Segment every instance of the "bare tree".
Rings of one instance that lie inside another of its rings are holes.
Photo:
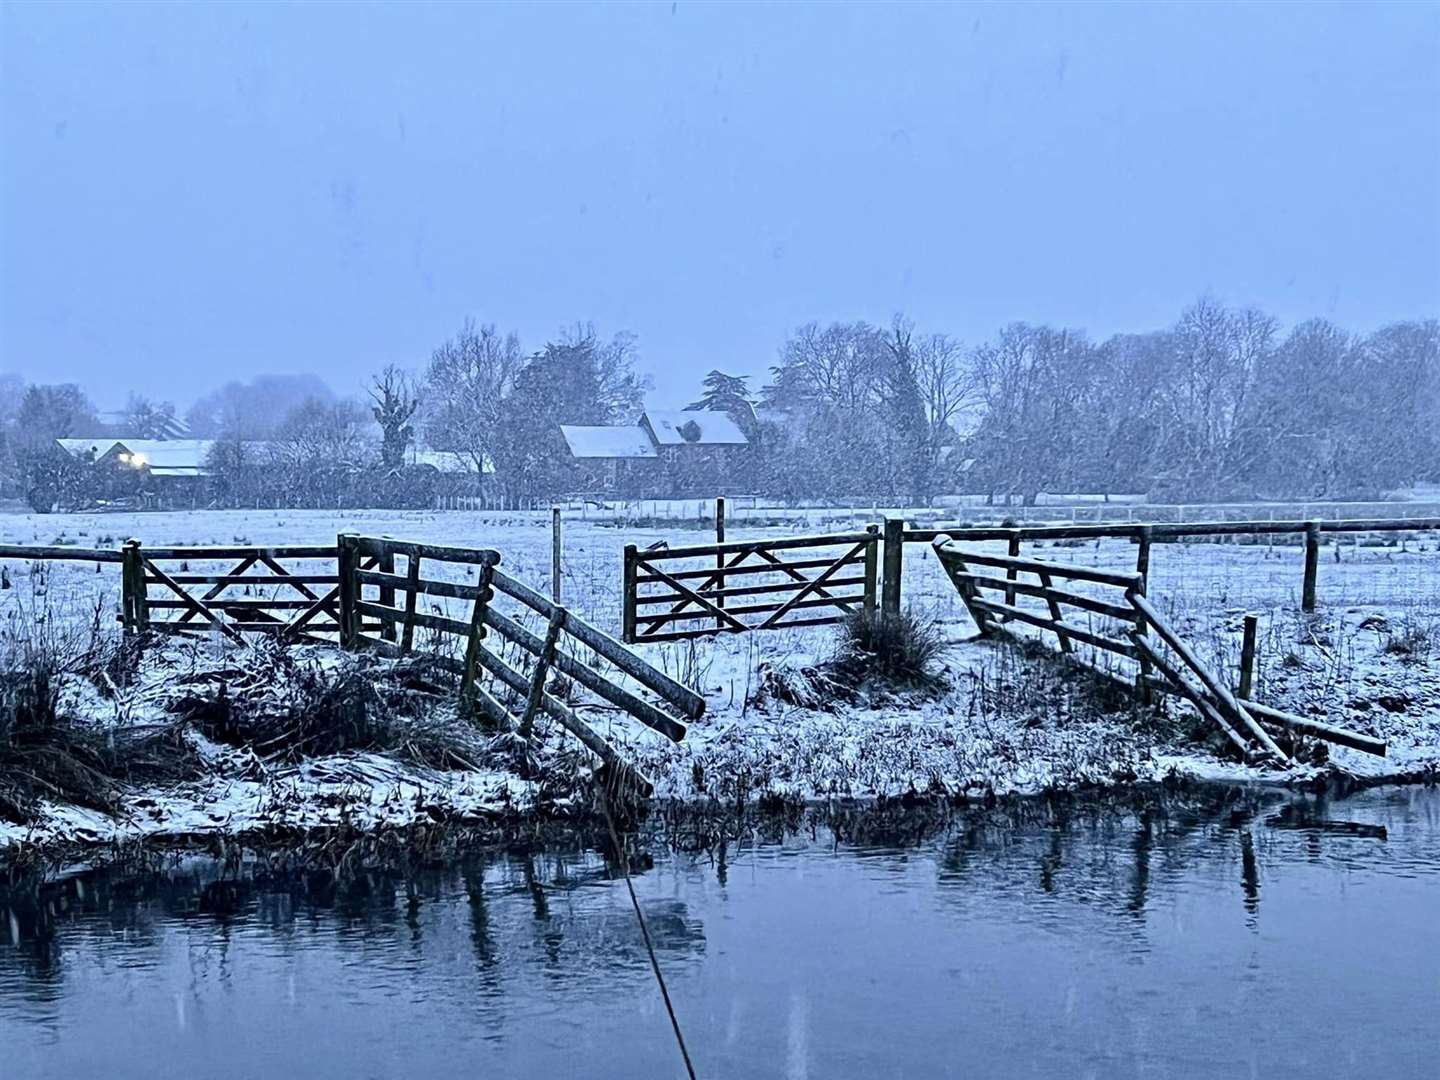
[[[370,395],[374,402],[371,412],[382,431],[381,456],[383,469],[392,472],[400,470],[404,465],[404,455],[414,436],[410,421],[419,406],[418,393],[408,375],[393,365],[389,365],[374,379]]]
[[[430,447],[461,455],[471,463],[477,475],[483,475],[486,463],[494,457],[497,430],[503,414],[502,404],[514,386],[514,380],[524,363],[518,337],[513,333],[501,334],[493,324],[477,325],[467,320],[457,335],[434,350],[425,375],[425,430]]]
[[[1254,386],[1257,368],[1274,349],[1276,320],[1255,310],[1230,310],[1210,297],[1203,297],[1184,312],[1172,335],[1174,348],[1167,377],[1160,384],[1160,399],[1167,440],[1163,452],[1185,475],[1190,495],[1205,497],[1225,496],[1246,471],[1246,463],[1237,457],[1239,425],[1246,413],[1247,399]]]
[[[175,420],[175,406],[169,402],[156,402],[138,393],[130,393],[122,417],[123,434],[142,439],[163,439],[176,437],[176,432],[185,429]]]
[[[943,435],[946,429],[954,430],[966,415],[976,409],[983,401],[983,394],[973,366],[961,343],[942,333],[921,336],[911,344],[915,375],[931,429]]]

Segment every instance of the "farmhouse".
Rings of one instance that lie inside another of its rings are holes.
[[[716,411],[647,409],[635,425],[584,426],[560,425],[561,434],[579,476],[582,488],[621,495],[662,495],[669,498],[708,495],[734,485],[748,447],[748,439],[729,415]]]
[[[748,439],[733,419],[724,412],[704,410],[647,410],[640,422],[650,436],[659,454],[661,469],[661,484],[669,496],[682,497],[712,494],[734,484],[748,446]]]
[[[610,426],[560,425],[560,432],[578,474],[577,480],[582,490],[624,495],[641,495],[652,491],[657,477],[658,453],[647,430],[639,425]]]

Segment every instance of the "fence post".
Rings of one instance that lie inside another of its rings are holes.
[[[545,682],[554,659],[561,631],[564,627],[567,614],[564,608],[557,605],[551,613],[546,634],[531,673],[531,683],[524,711],[519,724],[519,734],[521,739],[528,743],[533,729],[534,718],[541,707],[545,692]]]
[[[403,654],[411,653],[413,646],[416,612],[420,587],[420,572],[421,556],[412,552],[407,558],[407,577],[405,615],[400,647]]]
[[[874,617],[877,605],[878,550],[880,538],[878,525],[873,523],[866,526],[866,532],[870,534],[870,539],[866,546],[864,560],[864,593],[863,610],[867,616]]]
[[[636,641],[636,615],[638,586],[637,555],[637,546],[632,544],[624,546],[623,559],[622,616],[622,639],[627,645]]]
[[[1245,614],[1244,620],[1238,691],[1237,697],[1246,699],[1251,698],[1255,661],[1258,617],[1253,614]]]
[[[140,550],[141,544],[140,540],[133,538],[126,542],[122,550],[122,624],[128,633],[142,633],[148,630],[148,596],[143,562]]]
[[[560,507],[556,506],[552,508],[552,541],[551,596],[552,601],[557,604],[561,602],[562,515]]]
[[[472,697],[478,673],[481,643],[487,633],[485,622],[486,609],[493,598],[492,584],[495,564],[487,561],[482,566],[477,582],[477,593],[472,608],[460,692],[461,699],[467,701]]]
[[[1016,528],[1010,532],[1007,552],[1009,557],[1013,559],[1019,557],[1021,550],[1021,532]],[[1007,605],[1012,606],[1016,604],[1017,597],[1014,588],[1007,588],[1005,595],[1005,601]],[[1014,566],[1007,568],[1006,575],[1007,580],[1013,582],[1017,580],[1018,572]]]
[[[716,497],[715,502],[715,529],[717,545],[723,544],[725,540],[726,512],[726,501],[724,497]],[[716,588],[721,591],[721,595],[716,596],[715,601],[718,608],[725,608],[725,599],[723,592],[726,583],[724,573],[718,573],[716,580]],[[722,570],[725,564],[725,556],[723,552],[717,551],[716,556],[716,565],[717,571]],[[726,622],[717,615],[716,620],[716,629],[723,629]]]
[[[356,575],[358,567],[354,534],[338,534],[337,539],[338,614],[340,644],[343,649],[350,650],[356,648],[359,629],[356,608],[359,591]]]
[[[901,600],[905,519],[887,517],[884,524],[881,611],[882,617],[898,616]]]
[[[1320,523],[1317,519],[1307,523],[1305,531],[1305,551],[1304,574],[1302,593],[1302,610],[1306,612],[1314,612],[1316,604],[1316,588],[1318,572],[1320,537]]]
[[[1147,592],[1153,532],[1151,525],[1142,525],[1135,532],[1137,546],[1136,571],[1140,579],[1136,590],[1143,596]],[[1148,705],[1151,701],[1150,679],[1152,675],[1152,667],[1145,652],[1142,647],[1138,660],[1139,695],[1142,702]],[[1147,634],[1148,622],[1144,617],[1138,615],[1134,632],[1136,636],[1142,638]]]
[[[1140,591],[1144,596],[1148,583],[1148,576],[1150,565],[1152,538],[1152,527],[1148,525],[1143,525],[1136,532],[1137,548],[1136,571],[1141,577]]]
[[[122,545],[121,596],[121,619],[123,631],[127,636],[134,633],[134,602],[133,597],[134,589],[131,557],[128,544]]]
[[[394,574],[395,569],[395,559],[393,551],[385,549],[379,557],[377,569],[382,573]],[[379,592],[379,603],[384,606],[394,608],[396,604],[396,593],[393,586],[381,586]],[[394,622],[387,619],[382,622],[381,633],[382,639],[393,642],[397,639],[396,626]]]

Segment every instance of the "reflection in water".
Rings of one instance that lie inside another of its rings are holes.
[[[1153,821],[1151,811],[1147,808],[1141,814],[1133,845],[1135,863],[1133,879],[1128,909],[1132,914],[1140,914],[1144,912],[1150,876],[1150,857]]]
[[[1242,876],[1242,886],[1244,894],[1246,911],[1252,916],[1258,913],[1259,903],[1259,872],[1255,852],[1253,834],[1248,830],[1241,832]]]
[[[1431,893],[1440,880],[1440,795],[1403,790],[1365,793],[1342,802],[1252,793],[1022,801],[942,817],[887,809],[817,821],[754,823],[696,854],[674,855],[656,841],[635,883],[701,1075],[1206,1075],[1236,1071],[1295,1076],[1335,1063],[1317,1016],[1347,1014],[1347,1048],[1377,1073],[1404,1076],[1433,1042],[1437,939]],[[211,857],[134,853],[107,866],[18,883],[0,893],[0,1023],[11,1052],[5,1076],[251,1076],[283,1071],[303,1055],[309,1075],[674,1075],[678,1065],[629,901],[603,856],[577,846],[519,853],[462,849],[434,858],[409,849]]]

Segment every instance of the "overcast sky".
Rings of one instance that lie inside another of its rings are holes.
[[[1440,4],[878,6],[444,6],[25,4],[0,5],[4,161],[0,163],[0,367],[39,381],[79,380],[106,407],[133,388],[183,405],[220,382],[253,373],[314,371],[345,393],[386,362],[416,366],[468,316],[516,329],[529,349],[578,319],[636,333],[656,404],[684,404],[707,369],[764,373],[790,329],[808,320],[887,320],[896,311],[974,343],[1013,319],[1079,326],[1097,336],[1164,325],[1201,292],[1264,307],[1287,322],[1322,314],[1357,330],[1440,310]]]

